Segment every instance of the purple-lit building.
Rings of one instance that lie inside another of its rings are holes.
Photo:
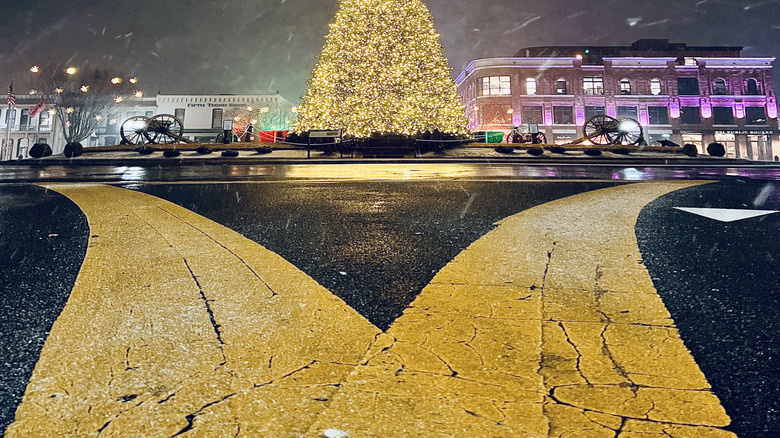
[[[742,47],[694,47],[662,40],[640,40],[629,46],[573,46],[524,48],[513,57],[480,59],[471,62],[455,81],[466,109],[472,131],[508,131],[515,125],[544,132],[549,143],[564,144],[582,136],[582,126],[587,118],[597,114],[634,118],[642,124],[648,145],[668,140],[677,144],[694,143],[703,151],[709,143],[718,142],[726,146],[728,156],[770,161],[780,154],[780,132],[778,128],[778,113],[772,77],[773,58],[742,57]]]

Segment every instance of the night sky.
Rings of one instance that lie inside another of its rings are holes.
[[[150,96],[158,90],[165,94],[218,93],[254,93],[278,90],[287,99],[296,103],[303,92],[339,1],[335,0],[0,0],[0,90],[14,79],[17,95],[28,89],[29,66],[51,62],[108,65],[141,78],[144,91]],[[694,45],[746,46],[745,56],[780,57],[780,0],[750,2],[729,0],[524,0],[427,0],[455,76],[471,60],[484,57],[511,56],[523,47],[546,45],[627,45],[640,38],[662,38]]]

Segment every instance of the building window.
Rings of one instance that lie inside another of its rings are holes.
[[[20,125],[19,130],[27,130],[28,128],[29,123],[30,119],[29,113],[29,109],[23,109],[21,110],[20,119]]]
[[[620,80],[620,94],[623,95],[630,95],[631,93],[631,87],[630,80],[626,78]]]
[[[527,78],[526,81],[526,94],[529,95],[535,95],[537,91],[537,82],[535,78]]]
[[[556,93],[559,94],[567,94],[567,84],[566,80],[561,78],[556,81]]]
[[[728,93],[725,80],[721,79],[716,79],[714,82],[713,94],[718,95],[727,95]]]
[[[184,121],[185,113],[185,109],[183,108],[177,108],[176,107],[174,116],[183,122]]]
[[[638,117],[637,107],[635,106],[617,106],[617,117],[624,117],[631,118],[637,121]]]
[[[701,115],[699,107],[681,107],[681,124],[701,124]]]
[[[746,107],[745,109],[746,125],[763,125],[767,124],[766,113],[764,107]]]
[[[583,88],[584,94],[589,95],[604,95],[603,78],[599,77],[583,77]]]
[[[543,124],[542,107],[540,106],[523,106],[522,111],[522,119],[523,123],[534,124]]]
[[[696,66],[697,64],[697,62],[695,58],[689,57],[685,57],[684,60],[684,65],[689,66]]]
[[[747,95],[759,95],[760,93],[757,80],[753,79],[748,79],[747,84]]]
[[[648,106],[649,125],[669,125],[669,119],[668,108],[665,106]]]
[[[652,95],[659,95],[662,93],[661,84],[661,80],[657,78],[655,78],[650,80],[650,90]]]
[[[485,77],[481,78],[482,83],[481,92],[483,96],[496,95],[511,95],[510,76],[495,76],[493,77]]]
[[[598,115],[602,115],[606,112],[604,112],[604,107],[602,106],[585,106],[585,118],[588,119],[591,117]]]
[[[698,78],[690,78],[684,77],[686,78],[678,78],[678,94],[685,96],[695,96],[699,94]]]
[[[212,112],[212,129],[221,129],[222,125],[223,115],[223,109],[213,109]]]
[[[731,107],[720,107],[716,106],[712,108],[713,110],[713,123],[716,125],[734,125],[734,118],[733,111]]]
[[[573,108],[570,106],[553,106],[553,112],[554,124],[574,124],[573,112]]]

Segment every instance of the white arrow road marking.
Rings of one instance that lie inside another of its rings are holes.
[[[736,209],[701,208],[675,207],[676,209],[712,219],[723,222],[731,222],[777,213],[779,212],[775,210],[758,210]]]

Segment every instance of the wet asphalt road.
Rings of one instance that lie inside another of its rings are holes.
[[[657,290],[676,322],[682,337],[733,420],[730,429],[742,437],[780,437],[780,366],[780,277],[780,213],[726,223],[674,209],[680,207],[780,210],[780,183],[738,181],[730,183],[718,183],[681,190],[660,198],[647,206],[640,216],[636,227],[639,246]]]
[[[418,181],[414,182],[307,182],[210,184],[134,185],[126,187],[168,199],[237,231],[285,257],[384,330],[439,269],[502,218],[558,198],[607,186],[615,183],[549,182]],[[780,343],[778,335],[780,238],[780,213],[726,224],[677,210],[672,207],[703,207],[780,209],[780,185],[737,179],[674,192],[646,206],[637,225],[637,237],[647,266],[686,343],[735,423],[728,429],[747,437],[777,437]],[[0,318],[2,322],[0,410],[0,431],[9,424],[49,328],[66,300],[84,253],[88,230],[82,213],[66,199],[33,186],[0,186],[3,263],[0,267]]]
[[[62,310],[73,286],[86,250],[88,230],[86,219],[77,206],[63,196],[36,186],[0,186],[0,432],[13,421],[15,408],[20,401],[51,326]]]

